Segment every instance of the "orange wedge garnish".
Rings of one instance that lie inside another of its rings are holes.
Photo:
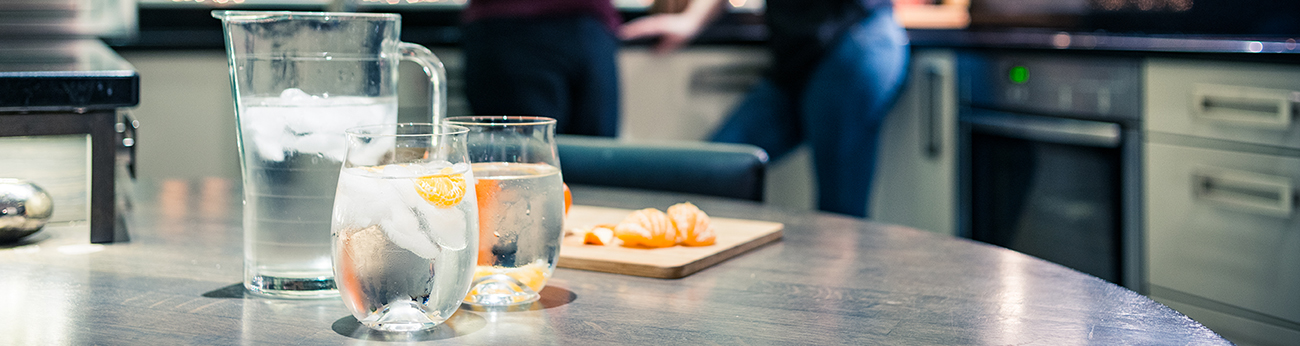
[[[343,243],[340,250],[338,274],[335,279],[345,304],[355,311],[366,309],[358,276],[356,272],[352,251],[352,236],[350,235],[342,240]]]
[[[497,209],[501,207],[493,202],[500,189],[500,186],[497,180],[491,179],[480,178],[476,180],[476,194],[479,210],[479,242],[477,264],[481,266],[490,266],[495,264],[495,256],[491,250],[497,242],[496,228],[497,226],[494,217],[500,213]]]
[[[565,205],[564,211],[566,216],[572,204],[572,196],[570,188],[567,186],[567,182],[563,184],[563,189]]]
[[[460,174],[452,174],[452,169],[449,167],[441,170],[438,175],[434,175],[417,178],[415,180],[415,187],[420,196],[432,205],[442,208],[449,208],[461,202],[466,192],[466,185],[465,178]]]

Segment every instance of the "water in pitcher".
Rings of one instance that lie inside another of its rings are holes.
[[[297,89],[287,89],[277,98],[246,98],[239,107],[240,134],[246,184],[244,188],[246,205],[244,218],[245,236],[245,286],[252,292],[269,296],[308,297],[337,295],[330,258],[330,217],[342,159],[346,149],[344,130],[359,125],[396,123],[397,107],[395,98],[339,97],[324,97],[309,95]]]

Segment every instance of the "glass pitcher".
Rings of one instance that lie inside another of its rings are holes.
[[[424,46],[399,41],[400,15],[393,14],[303,12],[212,11],[212,15],[223,22],[236,114],[244,192],[244,286],[251,292],[264,296],[290,298],[312,298],[338,296],[331,263],[330,218],[341,161],[346,150],[345,129],[361,125],[396,124],[398,69],[400,60],[410,60],[422,66],[430,81],[430,123],[440,122],[446,108],[445,74],[441,61]]]

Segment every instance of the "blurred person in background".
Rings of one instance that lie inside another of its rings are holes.
[[[615,33],[622,20],[610,0],[471,0],[463,13],[462,39],[465,91],[471,110],[475,115],[529,115],[551,117],[557,120],[557,133],[613,137],[617,135],[619,116],[619,89],[616,56],[620,43]]]
[[[866,217],[881,125],[905,82],[909,50],[906,34],[894,18],[891,0],[767,0],[764,16],[769,32],[769,44],[772,61],[770,72],[740,102],[713,135],[711,141],[752,144],[764,148],[775,161],[805,142],[811,146],[817,184],[818,210]],[[656,52],[667,53],[682,47],[723,11],[722,0],[691,0],[679,13],[648,15],[626,23],[619,34],[625,40],[658,37]]]

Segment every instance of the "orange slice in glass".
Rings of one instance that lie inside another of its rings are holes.
[[[420,196],[431,204],[440,208],[449,208],[461,202],[466,192],[466,184],[464,176],[460,174],[452,174],[452,168],[448,167],[441,170],[439,174],[417,178],[415,180],[415,187]]]
[[[497,242],[496,224],[494,217],[500,213],[497,209],[502,208],[495,201],[495,196],[499,193],[500,185],[496,179],[478,178],[476,182],[476,193],[479,210],[479,247],[477,264],[481,266],[490,266],[495,264],[495,256],[491,250]]]
[[[571,207],[572,203],[572,196],[570,188],[567,186],[567,182],[563,184],[563,189],[565,204],[564,212],[567,217],[567,213]]]
[[[547,280],[546,270],[548,269],[548,265],[544,262],[540,261],[536,261],[527,265],[517,268],[511,268],[480,266],[477,267],[472,281],[477,283],[482,278],[491,275],[503,274],[517,281],[521,284],[528,287],[535,292],[540,292]],[[468,295],[477,295],[478,293],[476,289],[472,289]]]

